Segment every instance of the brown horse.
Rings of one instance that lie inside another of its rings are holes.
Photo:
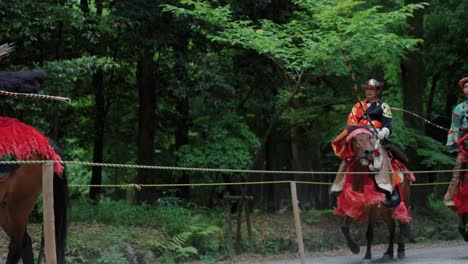
[[[378,217],[382,217],[387,226],[389,233],[388,249],[384,254],[383,258],[393,259],[394,251],[394,244],[396,224],[396,220],[392,217],[393,209],[386,206],[379,202],[365,205],[363,206],[364,217],[367,222],[367,231],[366,233],[367,247],[363,263],[370,263],[372,258],[371,250],[371,246],[374,236],[374,227]],[[361,127],[362,133],[355,133],[349,141],[350,146],[355,156],[354,160],[350,164],[354,169],[355,172],[370,172],[369,166],[372,165],[375,157],[375,143],[372,138],[372,134],[368,130],[364,131]],[[341,229],[347,241],[349,248],[354,254],[358,254],[360,249],[356,242],[351,238],[350,231],[350,224],[354,219],[346,214]],[[405,256],[405,246],[404,241],[408,231],[408,224],[400,221],[399,220],[400,231],[397,240],[398,247],[397,252],[398,259],[403,259]],[[376,184],[372,174],[355,174],[351,176],[352,178],[352,191],[359,193],[363,193],[365,177],[372,179],[372,184]],[[411,182],[408,175],[405,175],[400,193],[403,197],[403,201],[407,208],[409,208],[410,188]],[[381,171],[388,170],[388,168],[381,167]],[[379,190],[379,194],[381,195],[382,190]]]
[[[0,188],[0,224],[10,239],[9,248],[6,264],[17,264],[21,258],[24,264],[30,264],[34,263],[32,244],[31,238],[28,233],[26,227],[30,214],[33,209],[42,190],[42,164],[23,164],[1,177]],[[68,185],[64,170],[60,176],[54,173],[53,185],[54,199],[56,243],[57,263],[65,263],[65,258],[64,254],[67,226],[68,204]],[[53,142],[49,140],[49,144],[61,158],[63,154]],[[43,160],[44,157],[34,153],[29,160]],[[39,256],[39,263],[43,255],[43,238],[42,236],[41,250]]]

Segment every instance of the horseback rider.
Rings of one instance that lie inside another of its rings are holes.
[[[468,131],[468,77],[464,77],[457,82],[462,91],[464,95],[464,101],[453,108],[452,115],[452,119],[450,131],[448,132],[447,143],[446,145],[448,152],[452,153],[455,152],[459,152],[456,159],[456,163],[454,167],[450,184],[444,197],[444,203],[450,207],[455,205],[453,200],[457,192],[458,187],[461,173],[463,173],[459,170],[463,168],[463,164],[468,161],[467,154],[460,150],[459,146],[465,135]]]
[[[388,138],[392,131],[392,114],[389,105],[380,100],[381,87],[385,84],[375,79],[370,79],[364,84],[360,86],[365,89],[366,99],[356,103],[349,114],[346,127],[354,126],[371,126],[371,123],[377,131],[377,139],[384,140]],[[347,128],[345,128],[332,142],[332,146],[336,155],[342,158],[334,183],[331,188],[331,192],[339,192],[342,190],[345,177],[345,173],[348,169],[350,160],[348,160],[349,155],[349,151],[346,147],[346,136],[348,135]],[[391,192],[388,188],[383,188]]]

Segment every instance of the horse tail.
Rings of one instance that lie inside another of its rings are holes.
[[[68,226],[68,219],[70,207],[68,184],[66,174],[66,170],[64,169],[61,175],[54,173],[53,182],[53,186],[55,225],[56,255],[57,253],[57,263],[65,263],[65,256],[66,242]],[[64,159],[64,155],[62,151],[52,139],[49,139],[49,143],[62,160]],[[41,260],[44,252],[44,236],[42,236],[41,246],[39,255],[38,264]]]

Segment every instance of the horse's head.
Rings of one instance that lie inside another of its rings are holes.
[[[346,140],[349,145],[350,149],[354,155],[355,159],[359,161],[362,166],[368,166],[374,160],[375,154],[374,148],[372,140],[372,133],[367,128],[361,127],[355,127],[349,129],[349,133]]]

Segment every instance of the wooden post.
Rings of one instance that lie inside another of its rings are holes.
[[[45,163],[42,167],[43,208],[44,227],[45,251],[45,256],[46,264],[56,264],[57,262],[56,256],[55,237],[54,203],[53,196],[53,163]]]
[[[296,232],[298,244],[298,249],[301,260],[301,264],[305,264],[304,244],[303,243],[302,231],[299,212],[297,195],[296,182],[291,180],[290,184],[291,188],[291,192],[293,211],[295,223]]]
[[[229,197],[229,193],[226,193],[224,197],[225,208],[226,220],[226,244],[228,255],[231,256],[233,255],[233,248],[232,233],[232,229],[231,210],[231,205],[232,207],[231,201]]]
[[[245,212],[246,221],[248,238],[249,248],[249,249],[252,253],[254,249],[253,235],[251,219],[250,215],[249,200],[245,200],[244,208]]]

